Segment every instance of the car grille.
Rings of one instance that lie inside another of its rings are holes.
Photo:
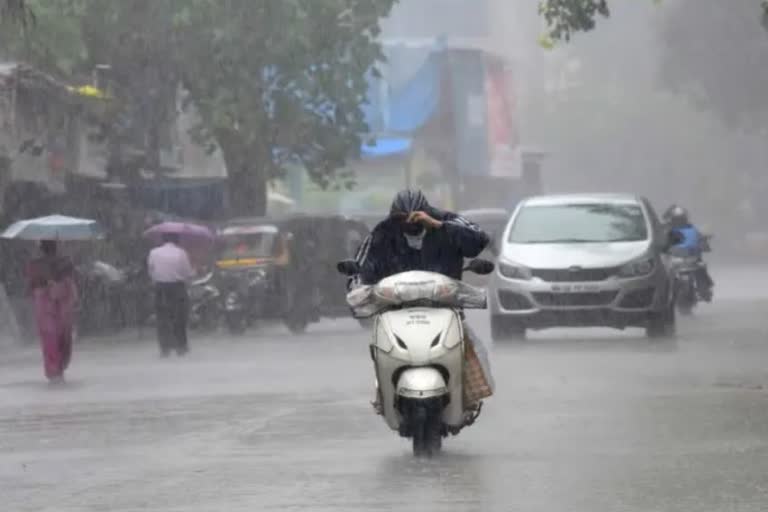
[[[620,303],[620,307],[629,309],[638,308],[647,308],[651,306],[654,298],[655,290],[654,288],[643,288],[645,289],[634,290],[626,294]]]
[[[595,269],[580,269],[576,270],[564,269],[531,269],[532,275],[547,282],[586,282],[603,281],[614,275],[618,272],[619,268],[599,268]]]
[[[582,293],[562,293],[538,292],[533,294],[534,299],[541,305],[546,307],[569,306],[606,306],[611,304],[616,297],[618,293],[617,291],[602,291],[604,292]]]
[[[525,296],[506,290],[499,290],[498,294],[499,302],[503,309],[510,311],[528,310],[533,308],[533,306]]]

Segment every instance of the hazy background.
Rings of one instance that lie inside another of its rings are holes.
[[[384,26],[384,37],[436,37],[442,34],[453,40],[476,40],[511,59],[516,73],[519,110],[518,122],[523,144],[543,147],[552,152],[543,170],[546,191],[627,191],[648,195],[661,209],[674,200],[688,206],[702,224],[718,232],[720,237],[733,237],[761,229],[768,153],[765,124],[733,122],[727,124],[722,111],[714,112],[706,102],[695,102],[700,71],[730,76],[714,86],[725,98],[754,95],[750,99],[757,106],[764,104],[760,87],[739,90],[739,83],[759,81],[750,71],[766,67],[760,45],[768,45],[768,36],[760,25],[758,3],[750,0],[669,0],[657,5],[651,1],[611,1],[612,15],[609,20],[599,20],[596,31],[577,35],[571,43],[548,51],[537,44],[542,27],[535,1],[485,0],[465,3],[459,0],[403,0]],[[729,52],[732,44],[738,52],[754,49],[758,57],[740,66]]]

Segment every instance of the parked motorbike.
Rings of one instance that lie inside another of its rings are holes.
[[[124,300],[128,283],[125,271],[121,270],[110,264],[99,260],[94,260],[77,266],[78,286],[81,300],[77,323],[80,332],[90,334],[100,332],[105,332],[118,329],[124,326]]]
[[[475,422],[480,410],[468,411],[464,404],[463,379],[465,347],[461,310],[465,308],[484,309],[487,305],[486,291],[437,273],[418,271],[410,271],[387,277],[376,285],[354,288],[347,294],[347,300],[356,317],[374,317],[373,336],[370,351],[374,364],[382,416],[389,427],[412,441],[414,456],[429,456],[441,450],[442,439]],[[473,260],[466,269],[482,276],[491,273],[494,267],[493,263],[482,260]],[[337,265],[338,272],[350,276],[359,273],[359,265],[353,260],[344,260]]]
[[[220,276],[221,288],[220,292],[223,298],[223,313],[225,322],[230,333],[236,335],[242,335],[253,323],[254,319],[260,317],[260,309],[265,298],[266,281],[264,268],[256,267],[247,268],[227,271],[222,271]]]
[[[219,289],[213,284],[213,272],[211,272],[190,284],[189,291],[190,302],[189,327],[194,330],[207,331],[213,331],[219,326],[219,322],[222,315],[222,310]]]

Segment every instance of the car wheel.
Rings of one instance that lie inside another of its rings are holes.
[[[298,316],[293,316],[285,319],[284,323],[291,333],[295,335],[301,335],[305,333],[309,324],[309,320],[305,318]]]
[[[526,337],[526,330],[525,326],[513,318],[501,316],[491,315],[491,335],[494,342],[515,341],[523,341]]]
[[[646,334],[648,338],[655,339],[671,339],[675,337],[676,333],[676,309],[674,304],[670,304],[663,312],[653,312],[649,314],[646,329]]]
[[[684,316],[692,316],[693,312],[693,306],[691,303],[682,301],[677,304],[679,313]]]

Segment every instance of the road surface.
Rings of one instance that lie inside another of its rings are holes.
[[[433,460],[413,460],[408,443],[389,432],[370,409],[372,377],[364,333],[353,321],[324,322],[302,337],[292,337],[280,327],[271,327],[239,339],[209,337],[193,340],[192,353],[184,359],[159,360],[154,345],[128,337],[105,344],[85,344],[78,347],[67,388],[55,390],[43,384],[36,352],[0,353],[0,507],[1,511],[102,512],[376,511],[675,512],[764,512],[768,507],[768,294],[762,280],[744,270],[719,273],[720,302],[700,309],[696,318],[682,321],[677,344],[650,344],[639,331],[554,331],[535,335],[525,346],[494,346],[492,357],[498,389],[476,425],[445,443],[445,453]],[[479,313],[471,319],[481,334],[488,336],[487,319]]]

